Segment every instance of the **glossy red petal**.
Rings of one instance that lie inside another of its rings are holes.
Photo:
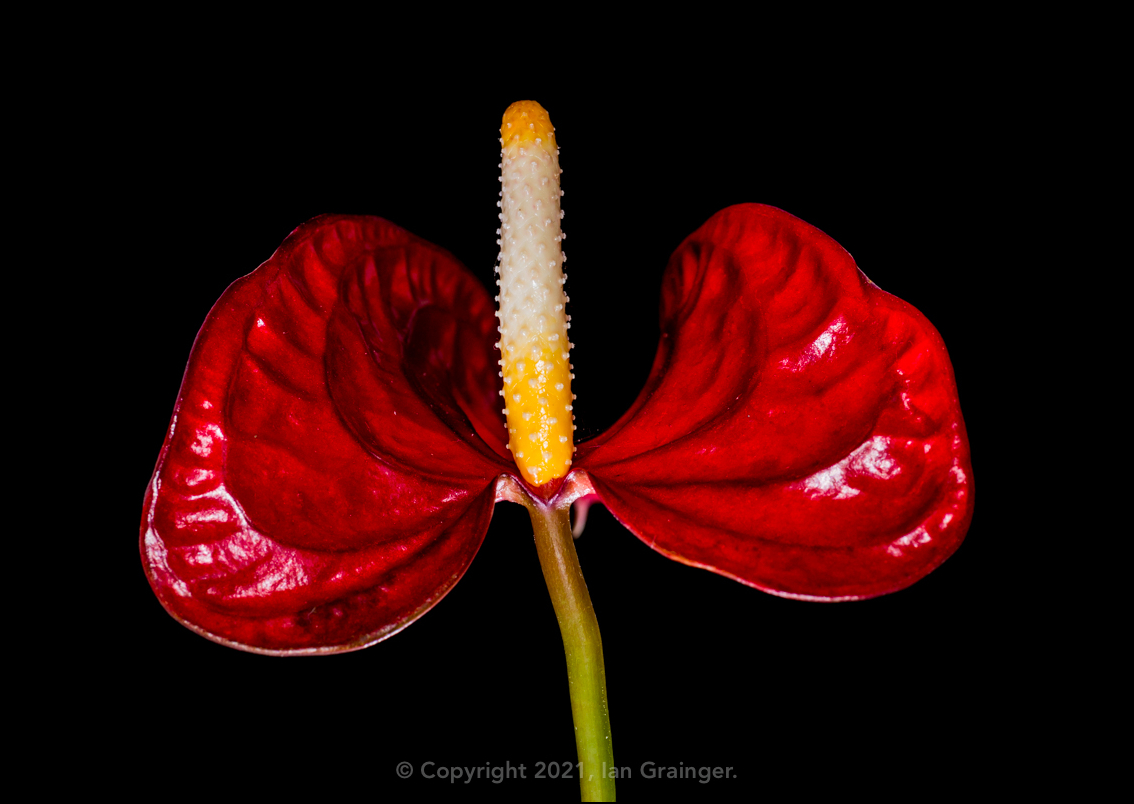
[[[231,286],[212,309],[195,342],[167,436],[144,505],[141,551],[147,574],[162,603],[177,619],[215,641],[264,652],[315,652],[360,648],[399,630],[437,602],[462,575],[481,544],[494,505],[496,476],[511,469],[504,446],[493,350],[494,308],[484,289],[450,254],[377,217],[323,216],[295,230],[270,260]]]
[[[934,569],[960,545],[972,515],[972,475],[968,445],[950,361],[940,335],[916,309],[871,284],[843,248],[820,231],[776,208],[743,204],[720,211],[677,249],[664,276],[661,318],[662,337],[652,373],[634,406],[608,433],[580,447],[577,460],[612,513],[651,547],[680,561],[701,566],[779,595],[830,600],[870,597],[904,588]]]

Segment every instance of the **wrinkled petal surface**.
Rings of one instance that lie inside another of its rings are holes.
[[[230,287],[214,307],[198,335],[144,507],[140,545],[146,572],[160,600],[173,616],[210,639],[262,652],[320,652],[364,647],[399,630],[433,606],[463,574],[483,540],[495,501],[494,478],[513,467],[504,448],[493,347],[495,327],[493,304],[483,288],[451,255],[380,218],[324,215],[297,228],[268,262]]]
[[[577,463],[613,514],[651,547],[677,560],[716,571],[766,591],[792,597],[835,600],[870,597],[904,588],[934,569],[959,546],[972,516],[972,475],[969,450],[950,361],[940,335],[918,310],[872,285],[842,247],[820,231],[779,209],[743,204],[720,211],[677,249],[665,273],[662,295],[661,341],[649,382],[630,411],[607,433],[579,448]]]

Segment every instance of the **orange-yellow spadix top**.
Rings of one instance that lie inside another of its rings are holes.
[[[498,269],[501,371],[510,449],[525,480],[537,486],[566,475],[572,462],[574,423],[568,332],[570,316],[566,316],[563,262],[560,199],[560,171],[554,130],[546,111],[535,101],[522,101],[512,104],[504,114],[501,128],[502,162]]]

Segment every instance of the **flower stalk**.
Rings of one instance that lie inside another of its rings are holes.
[[[565,649],[579,765],[580,787],[583,801],[615,801],[615,781],[607,776],[614,767],[601,638],[595,613],[579,563],[571,528],[569,507],[551,508],[533,500],[526,504],[532,521],[538,556],[559,625]]]
[[[534,101],[520,101],[506,109],[501,126],[501,185],[497,311],[501,373],[509,449],[524,479],[538,488],[567,475],[574,455],[570,351],[563,262],[558,147],[548,113]],[[584,801],[614,801],[614,780],[606,775],[614,767],[601,640],[595,614],[574,547],[569,505],[550,506],[525,494],[521,497],[531,516],[539,558],[564,642],[577,747],[581,794]]]

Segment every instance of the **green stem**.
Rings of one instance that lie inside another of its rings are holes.
[[[598,624],[577,557],[570,524],[569,507],[550,509],[534,501],[528,507],[535,534],[535,541],[543,573],[558,621],[565,649],[578,756],[582,801],[615,801],[614,767],[602,648]]]

